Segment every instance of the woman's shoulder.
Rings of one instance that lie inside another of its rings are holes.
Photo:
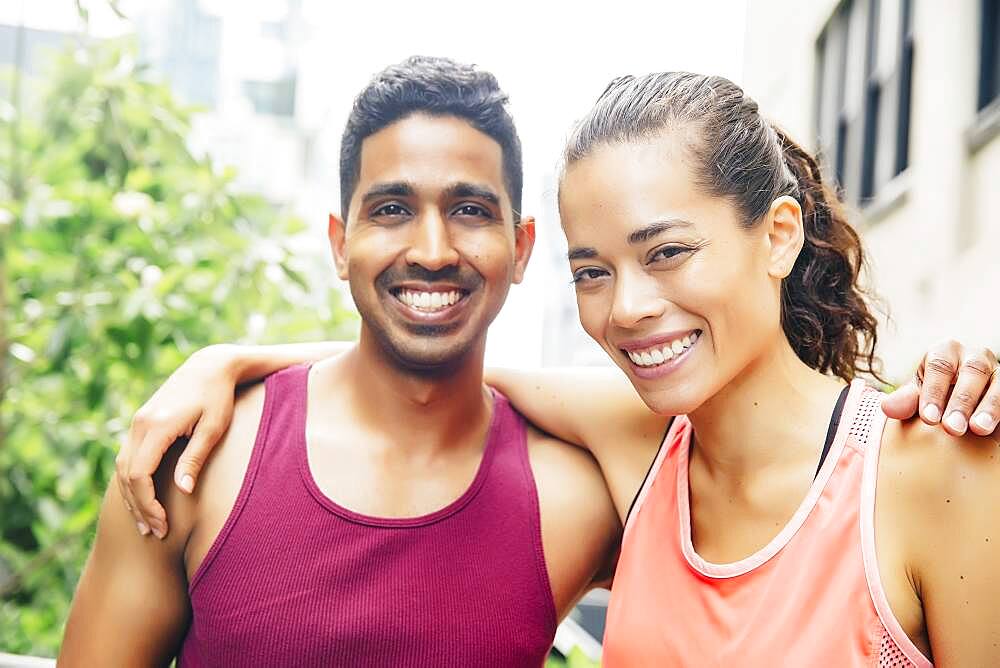
[[[964,436],[952,436],[939,426],[931,426],[915,419],[904,421],[888,419],[882,439],[880,469],[890,469],[895,475],[894,487],[923,496],[967,488],[971,490],[981,486],[1000,485],[1000,436],[980,437],[967,432]]]
[[[884,507],[893,509],[891,520],[917,555],[942,555],[950,552],[948,545],[964,550],[967,536],[1000,532],[1000,440],[997,436],[981,437],[969,434],[959,437],[949,435],[940,426],[929,426],[918,420],[900,421],[889,420],[883,435],[878,474],[878,495],[888,502]]]

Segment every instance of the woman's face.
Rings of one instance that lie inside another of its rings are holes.
[[[582,326],[624,371],[649,407],[660,414],[691,413],[784,340],[780,320],[780,279],[789,272],[802,240],[788,259],[789,218],[797,216],[801,234],[801,215],[794,199],[779,198],[761,223],[748,230],[742,227],[739,210],[728,200],[704,194],[697,189],[681,138],[668,134],[647,140],[598,146],[591,154],[569,166],[561,184],[560,207]]]

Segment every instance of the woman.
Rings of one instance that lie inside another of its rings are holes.
[[[761,117],[754,102],[727,80],[686,74],[662,74],[614,82],[570,139],[560,201],[582,325],[627,375],[649,408],[661,415],[686,415],[673,424],[629,518],[608,618],[605,657],[608,664],[874,665],[928,665],[932,655],[941,664],[996,665],[1000,657],[1000,614],[995,605],[1000,583],[991,571],[1000,558],[1000,521],[974,509],[1000,499],[1000,457],[969,445],[935,447],[949,437],[918,427],[884,424],[877,393],[851,378],[872,370],[875,324],[858,283],[862,249],[809,154]],[[605,430],[583,436],[607,472],[610,444],[632,419],[603,414],[583,396],[544,406],[501,386],[541,426],[558,434],[589,418]],[[964,474],[973,486],[952,483]]]
[[[582,325],[626,374],[648,410],[615,384],[598,391],[568,374],[495,373],[491,379],[533,422],[556,435],[589,448],[600,464],[626,528],[608,619],[605,665],[931,665],[999,665],[1000,661],[1000,581],[995,572],[1000,559],[1000,456],[994,448],[955,439],[919,424],[884,423],[879,393],[853,380],[857,372],[873,373],[876,325],[858,281],[863,251],[810,155],[764,119],[738,86],[720,77],[667,73],[615,80],[571,136],[560,188],[560,205]]]

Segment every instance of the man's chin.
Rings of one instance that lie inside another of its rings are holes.
[[[470,354],[475,347],[474,343],[469,341],[443,341],[439,333],[432,345],[423,345],[418,341],[402,341],[392,342],[386,347],[394,361],[406,370],[431,375],[439,375],[452,373],[460,366],[468,361]]]

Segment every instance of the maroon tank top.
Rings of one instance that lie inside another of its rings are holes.
[[[406,519],[376,518],[355,513],[331,501],[318,489],[308,466],[305,431],[308,368],[300,365],[267,377],[262,417],[248,468],[234,508],[189,585],[192,619],[180,655],[180,666],[540,666],[554,637],[557,620],[542,549],[538,498],[527,455],[525,422],[502,395],[495,393],[493,417],[480,467],[470,487],[455,501],[432,514]]]

